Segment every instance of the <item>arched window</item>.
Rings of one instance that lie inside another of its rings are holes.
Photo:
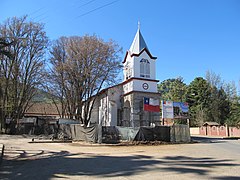
[[[150,62],[148,60],[143,58],[143,59],[140,60],[140,77],[143,77],[150,78]]]
[[[127,62],[124,68],[125,68],[126,78],[126,80],[130,78],[131,78],[132,74],[132,69],[129,64],[129,62]]]

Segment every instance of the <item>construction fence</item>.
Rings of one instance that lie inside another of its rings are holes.
[[[32,126],[28,124],[24,124],[19,127],[17,134],[22,134],[37,135],[42,134],[47,135],[51,135],[52,138],[59,139],[71,139],[77,141],[83,141],[97,143],[115,143],[123,141],[153,141],[176,142],[191,142],[190,135],[190,128],[186,125],[161,126],[149,127],[150,126],[139,127],[134,127],[112,126],[103,126],[96,124],[89,127],[84,126],[80,124],[58,124],[50,125],[43,127],[38,127]]]

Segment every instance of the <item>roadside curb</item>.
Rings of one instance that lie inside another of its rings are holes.
[[[239,140],[240,138],[240,137],[223,137],[223,139],[228,140]]]
[[[4,151],[4,144],[0,144],[0,166],[1,164],[3,159]]]

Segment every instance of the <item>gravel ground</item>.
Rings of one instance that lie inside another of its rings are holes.
[[[0,143],[5,144],[4,159],[0,168],[0,179],[54,179],[130,179],[145,179],[149,178],[154,179],[240,179],[240,140],[214,140],[204,141],[200,143],[167,145],[166,144],[152,145],[121,146],[117,145],[90,144],[82,142],[68,143],[30,143],[33,137],[23,136],[18,136],[0,135]]]

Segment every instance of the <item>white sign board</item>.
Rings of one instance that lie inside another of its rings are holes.
[[[174,118],[173,103],[172,101],[162,101],[161,105],[162,103],[162,118],[167,118],[172,119]]]

